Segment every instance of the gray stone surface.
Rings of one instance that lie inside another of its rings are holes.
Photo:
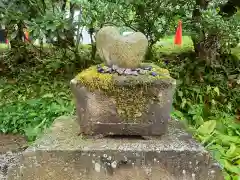
[[[137,68],[144,59],[144,57],[146,53],[148,45],[148,41],[145,35],[140,32],[135,32],[130,34],[126,36],[121,36],[119,31],[118,28],[111,26],[107,26],[102,28],[97,32],[96,37],[96,45],[97,51],[103,61],[108,65],[118,65],[119,67],[126,68]]]
[[[80,133],[87,135],[124,135],[160,136],[167,131],[168,122],[170,118],[170,114],[172,106],[173,95],[175,91],[176,81],[169,76],[155,79],[148,76],[122,76],[114,75],[112,80],[115,86],[114,93],[109,94],[104,90],[96,90],[92,91],[79,80],[76,78],[70,81],[70,86],[75,99],[79,125],[80,125]],[[96,81],[100,81],[98,79],[93,77]]]
[[[186,133],[182,129],[180,125],[177,121],[173,121],[169,122],[169,128],[168,133],[159,138],[149,140],[110,138],[99,139],[93,138],[86,138],[76,135],[79,131],[79,127],[76,122],[76,117],[61,117],[56,119],[53,125],[43,136],[38,139],[34,145],[26,150],[19,158],[20,164],[8,169],[8,180],[111,180],[169,180],[223,180],[220,167],[217,163],[213,162],[209,154]]]
[[[0,154],[0,180],[7,180],[7,176],[8,170],[20,163],[19,160],[20,160],[19,157],[21,156],[21,152],[16,152],[8,151],[8,152]]]
[[[0,180],[5,180],[9,168],[17,163],[18,158],[16,158],[20,152],[27,148],[27,142],[24,136],[19,135],[15,134],[1,134],[0,132]]]

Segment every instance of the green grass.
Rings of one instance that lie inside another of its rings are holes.
[[[182,44],[181,46],[177,45],[174,45],[174,36],[169,36],[165,38],[164,38],[157,43],[158,46],[158,44],[162,45],[161,48],[158,48],[158,52],[160,53],[169,54],[179,54],[179,53],[188,51],[193,50],[193,45],[190,37],[188,36],[183,36],[182,40]]]
[[[8,45],[6,44],[0,44],[0,53],[6,51],[8,49]]]
[[[192,37],[187,36],[183,36],[182,39],[182,46],[174,45],[174,36],[169,36],[160,40],[157,44],[162,44],[162,47],[157,49],[159,53],[170,54],[178,54],[182,52],[186,52],[189,51],[194,50],[193,48],[193,44],[191,38]],[[233,55],[236,55],[240,60],[240,46],[239,46],[237,47],[236,47],[231,50]]]
[[[182,46],[178,46],[174,45],[174,38],[176,37],[172,36],[168,36],[160,40],[160,42],[168,43],[170,47],[171,44],[173,48],[174,47],[178,49],[178,48],[182,48],[191,46],[193,45],[192,42],[191,37],[187,36],[182,36]]]

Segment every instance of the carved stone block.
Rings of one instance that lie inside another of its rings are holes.
[[[116,74],[101,74],[96,71],[96,67],[92,67],[80,73],[76,78],[71,81],[71,88],[76,101],[77,112],[81,133],[89,135],[140,135],[144,136],[161,135],[165,133],[167,129],[168,120],[170,119],[170,113],[172,105],[172,99],[175,86],[175,80],[170,77],[168,71],[152,65],[154,71],[159,73],[159,75],[155,77],[147,75],[129,76],[120,76]]]

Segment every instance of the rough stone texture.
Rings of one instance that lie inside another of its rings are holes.
[[[151,140],[124,139],[84,139],[76,135],[79,131],[74,117],[60,117],[54,123],[52,127],[44,136],[37,140],[35,145],[24,152],[20,158],[20,164],[9,169],[8,174],[8,180],[223,180],[220,167],[217,163],[213,162],[209,154],[186,133],[181,128],[180,124],[176,121],[171,120],[168,133],[159,138]]]
[[[116,86],[121,87],[129,87],[136,92],[137,87],[146,84],[149,90],[148,91],[149,99],[142,105],[144,108],[135,119],[127,120],[123,117],[119,115],[119,110],[116,103],[117,102],[116,97],[106,95],[103,91],[99,90],[92,92],[87,89],[81,82],[75,79],[71,81],[71,88],[76,100],[76,105],[78,120],[80,127],[80,133],[88,135],[135,135],[150,136],[161,135],[165,133],[167,129],[168,122],[170,118],[170,113],[172,105],[172,99],[175,88],[175,80],[168,78],[154,80],[146,76],[123,76],[113,75],[113,81]],[[140,96],[135,96],[133,91],[128,99],[128,104],[133,104],[139,100]],[[130,93],[119,94],[116,96],[126,96]]]
[[[9,151],[3,154],[0,154],[0,180],[7,180],[7,176],[8,170],[20,163],[19,160],[20,155],[21,157],[21,153],[20,151],[18,152],[13,152]]]
[[[115,27],[110,26],[106,26],[99,30],[99,31],[96,35],[96,44],[97,50],[102,60],[104,60],[106,64],[110,66],[112,65],[116,65],[120,67],[127,68],[137,68],[144,59],[148,45],[148,41],[144,34],[137,32],[130,34],[126,36],[121,36],[117,28]]]
[[[17,154],[27,148],[27,143],[26,139],[22,136],[20,135],[6,134],[0,134],[0,180],[5,180],[8,169],[10,167],[14,164],[15,164],[15,158]]]

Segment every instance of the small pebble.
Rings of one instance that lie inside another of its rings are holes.
[[[142,75],[146,74],[147,72],[147,70],[145,70],[141,69],[138,73]]]
[[[132,71],[131,74],[135,76],[139,75],[137,71]]]
[[[125,69],[124,74],[127,75],[131,75],[132,74],[132,70],[130,69]]]
[[[123,74],[125,69],[119,68],[115,71],[120,75],[122,75]]]
[[[150,66],[142,68],[145,70],[147,70],[151,71],[152,69],[152,67]]]
[[[128,68],[124,69],[126,68],[121,68],[116,65],[112,65],[111,67],[105,66],[97,65],[97,71],[100,73],[110,73],[108,74],[117,73],[119,75],[131,75],[135,76],[147,74],[148,72],[152,70],[152,67],[151,66],[140,68],[132,69]],[[155,76],[157,76],[157,73],[155,72],[150,72],[150,75]]]
[[[114,170],[117,166],[117,162],[115,161],[114,160],[111,164],[112,168],[114,168]]]
[[[151,72],[152,77],[153,76],[157,76],[157,73],[155,72]]]
[[[106,68],[105,72],[108,73],[112,73],[113,72],[112,68],[108,68],[110,67]]]
[[[118,66],[116,65],[112,65],[112,70],[114,71],[118,69]]]
[[[103,68],[99,68],[96,70],[100,73],[103,73],[104,71],[104,69]]]

